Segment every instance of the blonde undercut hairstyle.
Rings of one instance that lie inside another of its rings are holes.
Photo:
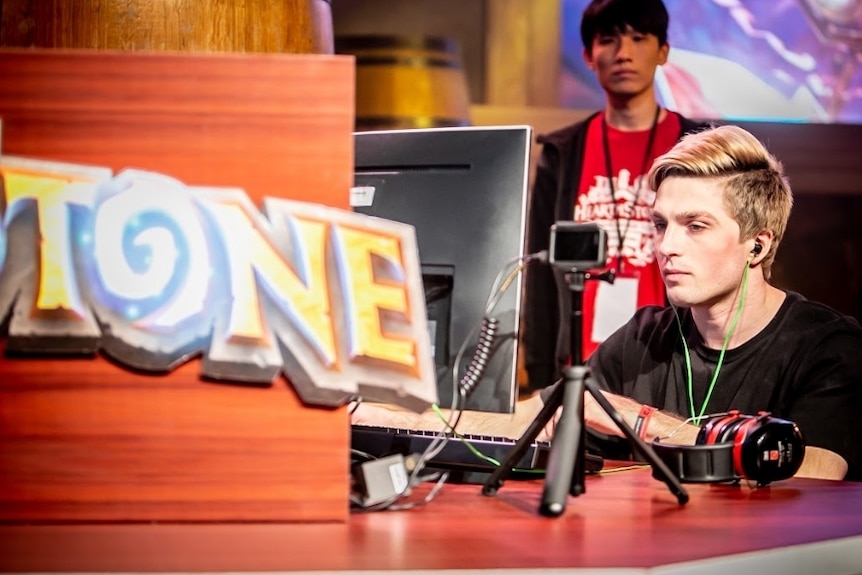
[[[686,135],[668,152],[655,160],[648,176],[651,189],[657,190],[664,180],[671,177],[718,179],[723,186],[725,207],[740,226],[740,241],[747,241],[762,231],[772,232],[772,246],[761,263],[765,279],[769,279],[777,248],[785,232],[793,201],[791,188],[780,161],[773,156],[755,136],[738,126],[724,125]]]

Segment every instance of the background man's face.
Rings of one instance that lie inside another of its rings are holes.
[[[598,34],[593,40],[591,51],[584,50],[584,58],[587,64],[597,75],[599,81],[605,91],[614,96],[635,96],[652,88],[656,68],[666,62],[669,50],[669,45],[660,45],[657,37],[652,34],[643,34],[628,27],[623,34]]]

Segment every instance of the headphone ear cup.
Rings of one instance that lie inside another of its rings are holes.
[[[749,464],[750,456],[747,460],[743,454],[748,454],[752,451],[750,445],[747,441],[752,430],[758,428],[761,420],[760,417],[744,416],[744,418],[735,423],[732,430],[727,436],[726,441],[733,443],[733,452],[734,468],[737,474],[741,477],[760,482],[756,472],[755,466]]]
[[[805,446],[803,436],[795,423],[766,415],[762,415],[753,419],[745,429],[739,431],[745,435],[734,442],[734,465],[740,475],[755,481],[761,487],[773,482],[790,478],[797,472],[804,458]]]

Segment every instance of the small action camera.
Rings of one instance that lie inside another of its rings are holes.
[[[605,267],[607,258],[607,234],[599,225],[593,222],[578,223],[569,221],[559,221],[551,226],[549,260],[552,265],[567,271],[584,271]]]

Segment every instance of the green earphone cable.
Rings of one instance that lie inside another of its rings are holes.
[[[695,414],[693,391],[693,378],[690,354],[680,317],[675,307],[673,307],[680,333],[684,349],[687,373],[687,388],[691,417],[695,425],[699,425],[703,417],[716,384],[728,345],[742,312],[747,292],[747,284],[749,265],[746,264],[743,274],[740,298],[737,310],[722,344],[717,364],[715,369],[705,398],[702,404],[699,414]]]

